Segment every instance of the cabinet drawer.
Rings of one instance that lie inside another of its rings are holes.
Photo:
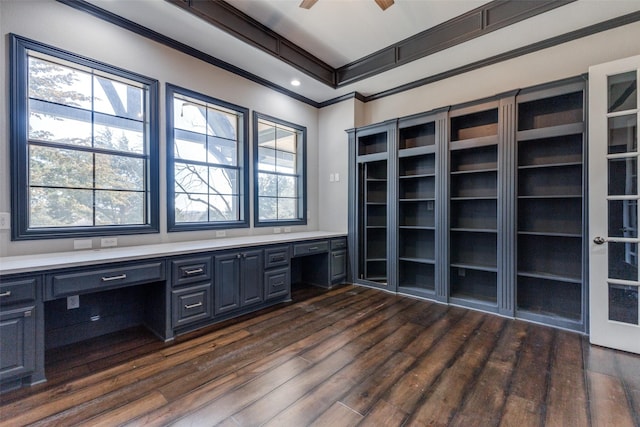
[[[265,291],[266,299],[270,299],[287,296],[290,291],[290,272],[289,268],[282,268],[265,272]]]
[[[338,238],[340,239],[335,239],[331,240],[331,250],[335,250],[348,248],[347,247],[347,242],[346,238]]]
[[[328,252],[329,248],[329,242],[325,240],[326,241],[319,241],[310,243],[298,244],[294,244],[293,255],[296,256],[300,256],[309,255],[317,253]]]
[[[49,299],[71,295],[98,291],[152,282],[164,279],[164,262],[151,262],[153,263],[140,264],[118,267],[120,268],[108,268],[102,269],[51,275],[48,279],[46,292]]]
[[[202,257],[198,258],[192,258],[180,260],[175,260],[171,261],[172,279],[172,286],[182,285],[211,279],[211,268],[212,262],[211,257]]]
[[[15,304],[35,301],[37,293],[37,279],[33,278],[29,279],[25,279],[5,282],[0,285],[0,306],[7,306]]]
[[[269,269],[275,267],[281,266],[285,266],[289,265],[289,245],[285,246],[281,246],[270,248],[265,249],[265,269]]]
[[[211,293],[212,287],[210,283],[201,285],[172,291],[172,324],[173,328],[178,328],[196,322],[209,319],[212,315],[211,306]]]

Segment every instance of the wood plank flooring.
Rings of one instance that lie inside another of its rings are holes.
[[[177,338],[174,343],[162,343],[140,327],[47,352],[47,383],[0,395],[0,426],[36,425],[137,426],[364,426],[599,426],[640,426],[640,356],[591,346],[586,338],[577,334],[463,309],[394,295],[367,288],[347,285],[328,291],[311,288],[296,289],[294,301]]]

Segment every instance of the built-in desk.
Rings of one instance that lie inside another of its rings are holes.
[[[164,340],[171,340],[176,335],[289,300],[291,284],[302,281],[325,287],[330,287],[345,280],[347,275],[346,237],[343,233],[321,232],[305,232],[260,236],[254,236],[58,253],[5,257],[0,260],[0,390],[4,391],[45,380],[44,364],[45,350],[142,324]],[[80,306],[73,309],[73,303],[78,300]]]

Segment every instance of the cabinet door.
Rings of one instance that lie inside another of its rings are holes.
[[[36,351],[35,340],[35,307],[27,307],[18,309],[0,312],[0,380],[18,377],[27,375],[35,370],[35,355]]]
[[[215,256],[215,313],[219,314],[234,310],[240,307],[240,271],[241,253],[230,253],[232,254],[219,255]]]
[[[251,304],[259,303],[263,301],[263,250],[256,250],[254,251],[246,251],[242,253],[242,274],[241,281],[242,285],[241,300],[243,306]]]
[[[330,256],[331,282],[342,280],[346,277],[346,273],[347,259],[346,261],[347,254],[347,250],[340,250],[331,252]]]

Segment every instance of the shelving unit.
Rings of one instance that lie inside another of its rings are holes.
[[[450,119],[449,163],[450,168],[449,183],[449,294],[452,301],[457,302],[497,306],[498,238],[498,104],[492,103],[455,112]]]
[[[583,246],[584,178],[583,164],[584,148],[584,84],[580,82],[574,84],[554,87],[517,96],[517,248],[516,311],[518,316],[567,327],[584,322]]]
[[[387,125],[363,131],[356,135],[356,156],[358,168],[357,174],[358,190],[358,208],[357,226],[359,231],[357,246],[357,278],[367,284],[383,287],[387,287],[389,274],[388,267],[388,246],[389,216],[388,211],[389,189],[389,162],[388,158],[390,130]]]
[[[416,118],[400,122],[398,134],[398,230],[397,234],[398,254],[398,290],[404,293],[430,297],[435,294],[435,284],[436,246],[435,241],[437,201],[436,195],[437,165],[436,123],[433,117],[427,118]]]

